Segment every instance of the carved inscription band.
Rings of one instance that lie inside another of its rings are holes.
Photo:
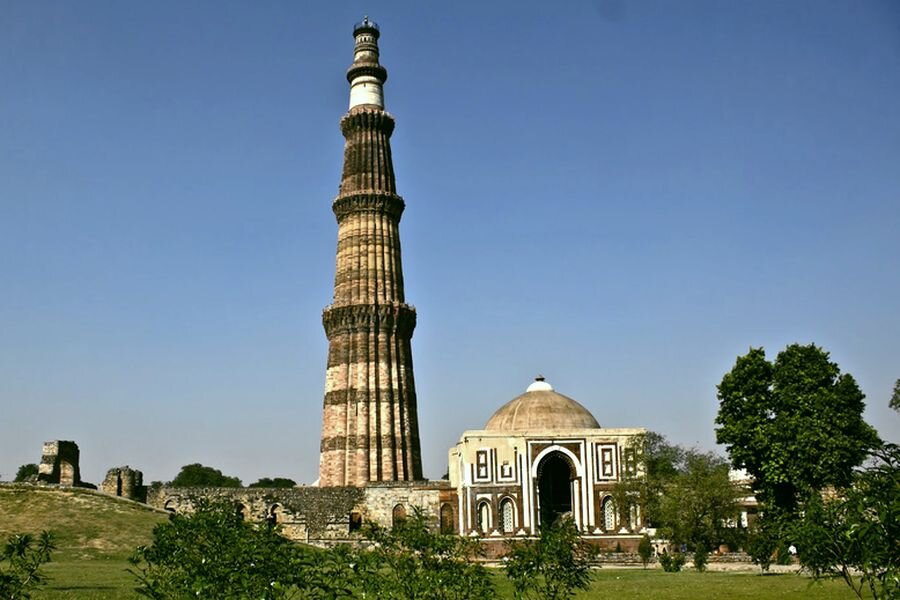
[[[349,449],[349,450],[364,449],[369,449],[377,440],[381,442],[377,446],[384,448],[390,448],[400,443],[400,439],[392,435],[383,435],[378,438],[374,438],[366,436],[358,438],[352,434],[345,436],[331,436],[322,438],[319,451],[324,452]]]
[[[416,315],[414,307],[404,304],[394,305],[357,305],[333,307],[327,308],[323,313],[323,323],[327,336],[330,340],[334,334],[377,331],[387,331],[396,332],[397,336],[411,338],[416,322]]]
[[[393,219],[395,223],[399,222],[405,207],[405,203],[399,195],[386,193],[372,192],[366,192],[337,197],[333,202],[332,209],[339,224],[350,214],[358,212],[373,212],[387,215]]]

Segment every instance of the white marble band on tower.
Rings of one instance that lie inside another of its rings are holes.
[[[350,86],[350,110],[356,106],[369,105],[384,109],[383,86],[387,76],[386,70],[379,64],[379,51],[377,42],[380,34],[377,24],[366,17],[354,27],[354,34],[355,42],[353,63],[349,69],[347,75]]]

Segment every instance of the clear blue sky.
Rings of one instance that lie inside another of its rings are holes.
[[[319,319],[332,294],[337,225],[329,207],[339,184],[343,140],[337,123],[347,107],[352,24],[368,14],[381,25],[387,108],[397,119],[393,148],[399,190],[408,204],[401,226],[408,299],[417,306],[419,321],[413,342],[426,476],[439,478],[446,469],[446,452],[463,430],[480,428],[497,407],[523,391],[536,373],[590,409],[604,427],[645,426],[683,444],[714,448],[715,386],[740,353],[762,345],[772,357],[789,342],[818,343],[857,380],[868,398],[866,417],[888,441],[900,442],[900,416],[886,408],[900,363],[900,3],[892,0],[496,2],[21,2],[3,3],[0,33],[0,477],[10,479],[20,464],[38,461],[43,440],[73,439],[81,446],[83,478],[97,483],[109,467],[127,463],[144,471],[146,481],[172,479],[181,465],[200,461],[251,482],[262,476],[287,476],[306,483],[316,478],[327,343]]]

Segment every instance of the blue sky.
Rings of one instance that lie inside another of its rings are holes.
[[[43,440],[76,439],[81,449],[83,478],[98,483],[109,467],[126,464],[144,471],[146,481],[172,479],[181,465],[199,461],[251,482],[262,476],[315,480],[327,344],[320,312],[331,300],[337,227],[329,207],[339,184],[343,140],[337,123],[346,110],[353,24],[366,13],[381,25],[387,108],[398,119],[392,146],[399,191],[408,205],[401,224],[407,297],[420,316],[413,343],[426,476],[439,478],[446,469],[446,452],[464,430],[480,428],[497,407],[523,391],[536,373],[589,408],[604,427],[645,426],[681,443],[714,449],[715,386],[740,353],[762,345],[772,357],[787,344],[816,342],[857,379],[868,400],[867,418],[888,441],[900,442],[900,416],[886,408],[900,365],[900,4],[891,0],[597,2],[340,2],[6,2],[0,18],[0,478],[11,478],[19,464],[38,461]]]

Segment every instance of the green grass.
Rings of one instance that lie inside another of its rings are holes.
[[[45,569],[52,581],[33,596],[38,599],[105,599],[116,600],[136,598],[133,578],[128,572],[128,558],[135,547],[150,542],[153,526],[166,519],[165,515],[141,505],[82,490],[66,490],[17,486],[0,486],[0,541],[15,532],[38,532],[44,529],[54,532],[59,548]],[[697,572],[665,573],[660,570],[620,569],[607,567],[595,571],[591,589],[575,597],[582,600],[592,598],[683,600],[732,600],[805,599],[840,600],[856,598],[842,581],[811,583],[809,578],[795,574],[760,575],[756,572]],[[494,579],[503,598],[512,598],[512,589],[499,569]]]
[[[35,598],[135,598],[133,577],[127,572],[127,560],[136,546],[151,542],[153,527],[167,516],[146,506],[81,489],[63,489],[0,485],[0,542],[13,533],[36,533],[45,530],[53,532],[57,548],[44,570],[51,579],[48,585],[35,594]]]
[[[604,568],[595,572],[590,590],[577,594],[575,599],[612,598],[619,600],[765,600],[786,599],[848,600],[857,598],[843,581],[813,582],[807,577],[792,573],[761,575],[757,572],[731,571],[698,573],[693,571],[666,573],[657,569],[626,569]],[[512,598],[512,586],[501,576],[496,577],[497,588],[503,598]]]

